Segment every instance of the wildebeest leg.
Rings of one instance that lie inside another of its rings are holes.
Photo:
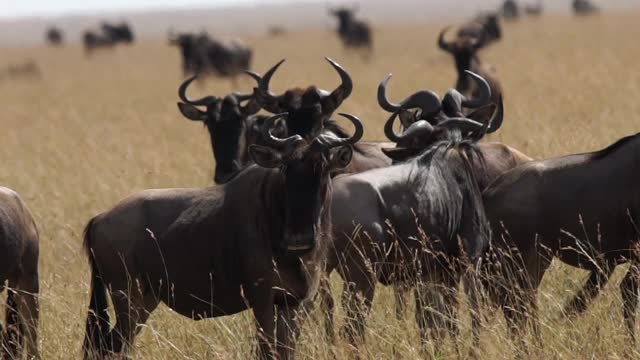
[[[345,322],[344,334],[348,342],[355,347],[360,343],[365,342],[365,333],[366,321],[371,307],[376,285],[376,279],[364,268],[357,266],[352,267],[350,263],[350,268],[342,275],[345,281],[342,294],[342,305],[346,312],[347,318]]]
[[[505,300],[502,304],[503,313],[509,325],[509,329],[512,337],[519,345],[521,350],[528,354],[528,351],[523,332],[527,330],[527,325],[531,325],[535,341],[541,346],[542,345],[541,334],[539,329],[537,303],[537,290],[546,271],[551,263],[552,257],[543,255],[537,250],[530,252],[525,264],[526,269],[524,274],[521,272],[511,271],[514,277],[509,281],[517,281],[514,288],[506,295]]]
[[[318,291],[318,296],[320,297],[321,305],[321,309],[324,316],[325,334],[329,342],[333,343],[335,339],[335,335],[334,330],[335,326],[334,321],[334,316],[335,304],[329,282],[329,275],[328,271],[321,279]]]
[[[404,319],[406,313],[407,305],[407,299],[409,290],[409,286],[405,284],[398,284],[394,286],[395,307],[395,311],[396,319],[400,321]]]
[[[39,359],[37,329],[38,331],[39,313],[39,304],[38,300],[39,288],[39,282],[37,268],[33,271],[25,272],[18,284],[19,288],[16,298],[19,319],[24,332],[26,353],[29,359]]]
[[[629,335],[632,341],[632,344],[635,344],[635,313],[638,302],[638,292],[640,288],[640,271],[636,262],[632,262],[632,263],[620,285],[620,289],[623,302],[623,310],[625,322],[627,326]]]
[[[428,345],[431,339],[433,347],[434,355],[438,357],[441,353],[441,347],[448,332],[455,345],[458,352],[457,338],[458,334],[457,313],[457,277],[452,274],[443,274],[440,281],[435,280],[420,284],[415,288],[416,308],[416,321],[420,331],[423,353],[427,353]]]
[[[2,334],[2,344],[0,344],[1,348],[2,359],[16,359],[21,358],[21,353],[24,328],[21,323],[19,314],[16,290],[11,289],[15,284],[9,284],[5,313],[5,320],[6,324],[4,332]]]
[[[468,300],[471,320],[471,327],[473,340],[472,347],[469,354],[471,358],[477,358],[480,353],[480,330],[482,325],[481,322],[479,292],[479,283],[476,270],[474,269],[469,269],[463,276],[463,281]]]
[[[568,302],[563,311],[564,316],[573,316],[581,313],[585,311],[589,304],[599,293],[602,287],[605,286],[615,268],[614,264],[606,263],[602,263],[598,269],[592,269],[590,276],[579,292],[574,296],[572,300]]]
[[[127,357],[133,345],[136,335],[139,331],[138,325],[144,324],[147,320],[150,314],[158,304],[158,300],[156,300],[152,294],[143,296],[143,290],[136,286],[132,286],[133,288],[128,291],[112,291],[112,300],[116,317],[116,323],[111,331],[113,342],[113,353],[121,353],[123,357]]]
[[[299,335],[300,325],[304,320],[304,310],[300,311],[301,312],[296,311],[297,307],[291,306],[277,306],[276,309],[277,313],[276,324],[276,328],[277,344],[276,348],[279,355],[279,360],[288,360],[294,358],[295,346],[296,341]]]
[[[253,310],[254,315],[256,319],[258,343],[257,356],[260,359],[271,359],[277,357],[274,346],[275,323],[275,308],[273,296],[271,288],[271,284],[266,284],[266,282],[262,282],[243,289],[246,299]]]

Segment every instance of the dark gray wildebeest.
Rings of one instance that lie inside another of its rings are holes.
[[[0,80],[9,79],[18,79],[22,78],[37,79],[41,78],[41,72],[39,67],[35,61],[31,60],[26,60],[25,62],[18,64],[10,64],[5,68],[0,70]]]
[[[599,12],[599,9],[592,1],[588,0],[573,0],[572,5],[573,10],[576,15],[587,15]]]
[[[475,38],[481,40],[481,45],[486,46],[501,39],[502,33],[498,15],[492,12],[488,12],[477,15],[473,20],[466,23],[460,27],[457,33],[457,37],[460,38],[464,37]]]
[[[510,20],[514,20],[520,17],[520,9],[518,3],[514,0],[505,0],[502,6],[501,13],[502,11],[502,16],[506,19]]]
[[[279,62],[266,72],[259,82],[258,87],[254,89],[257,101],[263,109],[272,113],[288,112],[289,116],[286,121],[286,131],[288,135],[299,135],[303,137],[313,137],[323,132],[332,132],[337,136],[342,137],[346,136],[345,130],[338,125],[336,121],[330,118],[333,113],[351,93],[353,88],[353,82],[348,72],[333,60],[325,58],[338,73],[342,82],[337,88],[330,92],[313,86],[305,88],[292,88],[279,95],[273,94],[269,88],[270,81],[275,72],[284,61]],[[360,142],[354,145],[353,159],[350,164],[339,172],[355,173],[378,167],[388,166],[392,161],[382,153],[381,148],[394,145],[387,142]],[[260,76],[252,73],[256,77]]]
[[[134,36],[130,26],[126,23],[114,25],[107,23],[102,23],[99,31],[94,31],[90,30],[85,32],[83,35],[83,41],[85,49],[85,53],[89,55],[95,50],[99,48],[110,48],[120,43],[128,44],[134,42]]]
[[[467,70],[479,75],[489,83],[491,90],[491,100],[495,105],[503,95],[501,86],[496,76],[494,69],[481,61],[478,55],[478,50],[484,46],[484,39],[468,36],[457,37],[454,41],[448,43],[445,39],[445,34],[450,27],[446,27],[439,33],[438,43],[439,47],[453,56],[457,73],[457,78],[455,88],[463,94],[469,97],[478,97],[481,90],[477,85],[465,71]]]
[[[37,335],[39,312],[38,298],[39,290],[38,264],[39,248],[39,237],[36,225],[31,213],[18,194],[12,190],[4,187],[0,187],[0,292],[8,283],[5,317],[6,329],[0,328],[1,345],[0,354],[3,359],[22,359],[21,353],[25,349],[28,358],[39,358]]]
[[[542,15],[544,9],[543,0],[539,0],[535,3],[531,3],[525,4],[524,9],[525,14],[529,16],[534,16],[536,17]]]
[[[471,300],[473,312],[474,347],[478,340],[479,320],[476,306],[474,273],[480,259],[489,243],[489,235],[473,164],[470,159],[483,156],[475,143],[492,123],[499,123],[502,115],[501,106],[492,106],[497,110],[481,123],[467,118],[448,118],[434,126],[425,120],[418,120],[401,134],[394,133],[393,124],[399,112],[394,112],[385,125],[385,134],[396,143],[416,143],[418,138],[431,139],[431,145],[412,158],[390,166],[334,179],[332,211],[333,239],[327,263],[327,272],[336,268],[345,282],[342,301],[347,313],[346,337],[355,346],[364,339],[365,320],[369,312],[377,282],[387,285],[402,285],[416,289],[416,318],[424,346],[432,336],[436,353],[446,333],[457,336],[456,293],[459,281],[464,276]],[[384,150],[389,157],[405,156],[407,149],[400,146]],[[475,134],[464,140],[461,134]],[[434,307],[439,315],[430,313]],[[437,290],[425,290],[433,285]]]
[[[247,150],[250,144],[263,144],[261,132],[266,116],[262,115],[254,115],[261,109],[254,97],[253,92],[245,94],[241,93],[233,93],[221,98],[211,95],[198,99],[189,99],[186,93],[188,86],[197,78],[194,76],[181,83],[178,93],[182,102],[178,102],[178,107],[183,116],[190,120],[203,122],[209,132],[213,155],[215,161],[214,182],[220,184],[231,180],[239,171],[247,166],[250,162]],[[281,125],[278,131],[274,131],[275,135],[284,136],[284,130]],[[205,111],[198,109],[199,106],[205,107]]]
[[[45,36],[46,40],[50,45],[55,46],[59,46],[63,44],[63,35],[62,31],[58,28],[54,26],[52,26],[47,29]]]
[[[260,358],[292,358],[296,333],[294,314],[300,302],[314,294],[324,266],[330,233],[331,171],[334,167],[345,167],[351,159],[351,145],[362,137],[363,125],[356,117],[344,114],[355,126],[355,135],[340,139],[330,132],[307,140],[297,135],[279,138],[270,133],[271,125],[284,113],[269,118],[264,127],[264,136],[270,146],[253,145],[248,149],[255,163],[225,185],[202,189],[179,189],[147,190],[129,197],[110,210],[91,219],[86,227],[84,245],[90,260],[92,275],[91,295],[84,348],[85,359],[112,353],[121,353],[124,357],[129,352],[139,325],[143,325],[161,300],[179,314],[196,320],[234,314],[251,308],[257,321]],[[117,320],[114,328],[110,330],[107,299],[107,287],[110,293]]]
[[[168,40],[170,45],[179,47],[181,57],[183,74],[185,77],[196,74],[201,74],[205,72],[207,64],[206,60],[199,48],[201,44],[205,44],[207,35],[204,33],[199,34],[187,33],[175,33],[170,29],[168,36]]]
[[[537,289],[554,256],[570,265],[591,271],[591,275],[581,290],[566,306],[567,313],[581,312],[606,282],[617,264],[629,263],[630,267],[620,285],[624,309],[624,317],[630,336],[634,339],[634,322],[640,286],[640,266],[638,248],[640,236],[637,225],[640,214],[640,168],[637,163],[640,156],[640,133],[622,139],[603,150],[530,162],[503,174],[486,189],[483,195],[486,212],[492,228],[492,247],[488,280],[490,293],[501,307],[514,335],[518,334],[531,325],[537,337]]]
[[[365,48],[370,52],[373,46],[371,30],[368,24],[360,20],[355,20],[355,14],[359,9],[356,7],[351,9],[345,8],[329,9],[329,13],[338,19],[338,27],[337,31],[340,38],[346,48]]]
[[[427,90],[417,92],[398,104],[394,104],[387,99],[386,92],[388,77],[378,87],[378,100],[381,107],[399,116],[406,130],[402,136],[394,135],[392,120],[386,123],[385,132],[389,138],[396,142],[396,148],[383,150],[394,159],[394,164],[400,164],[418,156],[435,143],[447,137],[445,133],[451,130],[460,131],[466,128],[473,131],[460,134],[469,141],[475,141],[479,135],[496,131],[502,123],[502,103],[496,108],[500,111],[495,114],[496,104],[489,104],[488,86],[478,75],[470,74],[481,83],[486,92],[481,99],[468,99],[458,93],[462,106],[475,108],[464,121],[454,120],[443,114],[437,94]],[[501,174],[517,165],[532,159],[516,150],[503,144],[481,142],[470,148],[463,147],[467,158],[470,162],[474,173],[474,179],[481,190]],[[329,273],[337,266],[356,269],[361,265],[362,259],[359,255],[352,264],[352,256],[343,256],[344,248],[355,254],[356,248],[351,248],[351,240],[348,236],[353,229],[353,224],[345,223],[346,228],[339,228],[340,222],[334,226],[334,249],[331,249],[327,269]],[[327,312],[327,334],[333,337],[333,327],[332,318],[333,302],[330,292],[325,292],[325,285],[321,293],[323,306]],[[405,300],[402,291],[396,291],[396,316],[403,317]],[[421,99],[419,111],[413,113],[407,112],[409,99]],[[354,294],[346,287],[343,296],[343,302],[348,301]],[[398,280],[395,285],[400,287],[395,290],[404,290],[411,285]],[[356,285],[365,289],[369,286],[363,282]],[[407,118],[407,113],[415,116],[411,122]],[[487,127],[481,132],[476,131],[479,126]],[[367,259],[367,263],[375,263],[376,259]],[[454,113],[463,117],[461,110]],[[423,128],[436,130],[427,132]],[[366,249],[360,255],[368,253]],[[401,119],[405,112],[405,120]],[[430,102],[431,108],[427,107]]]
[[[230,77],[234,78],[243,71],[250,68],[252,57],[252,50],[248,47],[237,40],[227,42],[223,42],[210,36],[203,32],[199,34],[193,34],[187,33],[175,34],[171,30],[169,33],[169,43],[180,48],[182,60],[182,67],[185,75],[210,73],[224,77]]]

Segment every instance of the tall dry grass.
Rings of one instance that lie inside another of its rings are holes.
[[[18,79],[0,81],[0,184],[18,190],[33,210],[41,232],[41,350],[44,359],[65,359],[79,356],[88,301],[89,273],[81,248],[81,231],[87,220],[128,194],[146,188],[207,186],[211,181],[213,164],[205,129],[180,117],[175,104],[180,76],[178,51],[160,40],[103,52],[87,60],[79,46],[2,50],[1,67],[32,57],[42,70],[42,80]],[[537,158],[598,149],[640,129],[639,14],[612,14],[586,18],[546,17],[505,24],[504,40],[483,52],[483,60],[495,66],[504,85],[506,116],[503,128],[491,138],[513,146]],[[443,93],[455,82],[452,60],[435,46],[440,25],[409,25],[375,29],[375,54],[369,62],[343,50],[334,35],[324,31],[297,33],[275,38],[256,37],[248,40],[255,50],[254,68],[261,73],[281,58],[288,59],[274,79],[273,88],[280,91],[289,86],[314,84],[330,89],[338,84],[338,77],[322,58],[326,55],[338,60],[353,76],[356,90],[340,109],[365,119],[367,139],[383,139],[382,123],[386,117],[375,101],[376,84],[389,72],[395,73],[389,87],[390,98],[399,99],[416,89],[427,88]],[[558,317],[561,307],[585,280],[585,273],[554,262],[542,285],[540,303],[544,345],[534,357],[545,358],[627,358],[630,353],[624,328],[618,291],[619,272],[585,315],[569,320]],[[135,345],[135,357],[142,359],[211,358],[244,359],[251,355],[253,340],[253,320],[248,313],[221,319],[196,322],[178,316],[163,306],[153,314]],[[365,355],[374,358],[419,358],[417,329],[410,315],[403,321],[395,321],[392,292],[380,286],[369,322]],[[324,342],[319,321],[308,321],[299,344],[298,357],[319,359],[346,358],[349,350],[342,341],[334,345]],[[514,352],[503,320],[497,314],[489,317],[482,335],[482,358],[511,358]],[[222,95],[234,89],[229,80],[213,79],[194,93]],[[462,316],[462,348],[470,346],[468,317]],[[241,79],[236,90],[249,90],[253,85],[249,79]],[[448,346],[443,358],[456,356],[452,346]],[[333,278],[334,292],[337,296],[341,282]]]

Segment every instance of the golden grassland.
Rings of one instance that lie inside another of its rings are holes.
[[[207,186],[211,182],[213,165],[208,136],[201,125],[183,119],[176,108],[178,83],[182,80],[178,51],[160,40],[101,52],[87,60],[78,44],[61,48],[3,49],[0,67],[29,58],[36,60],[42,72],[41,80],[17,79],[0,81],[0,183],[20,192],[34,213],[41,232],[41,350],[44,359],[79,358],[88,301],[89,274],[85,256],[81,250],[81,232],[86,222],[97,213],[108,209],[127,194],[147,188]],[[504,86],[506,115],[503,128],[490,139],[505,142],[536,158],[595,150],[640,130],[639,14],[610,14],[587,18],[547,17],[504,24],[504,40],[481,53],[484,60],[495,67]],[[387,115],[376,105],[375,92],[377,84],[389,72],[395,73],[389,87],[389,97],[397,100],[418,89],[430,88],[441,94],[454,84],[455,76],[451,58],[436,47],[436,37],[441,25],[410,25],[375,28],[375,52],[370,61],[344,51],[334,35],[326,30],[246,39],[255,50],[254,69],[261,73],[281,58],[288,59],[273,81],[273,89],[313,84],[330,89],[340,80],[322,56],[334,57],[354,76],[355,91],[339,110],[359,115],[366,123],[366,138],[383,140],[382,124]],[[554,262],[543,284],[540,300],[544,344],[533,357],[542,358],[625,358],[640,355],[627,344],[618,294],[619,272],[585,315],[572,319],[559,318],[560,308],[585,280],[585,273]],[[225,318],[197,322],[178,316],[162,305],[152,316],[135,345],[135,357],[142,359],[212,358],[243,359],[252,354],[254,322],[249,312]],[[395,321],[392,292],[380,286],[369,322],[365,358],[420,358],[417,329],[411,314],[403,321]],[[348,346],[339,340],[334,346],[324,341],[320,320],[308,321],[299,343],[299,358],[327,359],[348,357]],[[482,358],[510,358],[515,355],[504,322],[497,312],[488,318],[482,337]],[[234,89],[230,80],[210,79],[192,94],[226,94],[232,90],[248,91],[254,84],[243,76]],[[462,349],[470,347],[468,316],[462,316]],[[453,346],[449,344],[442,358],[456,357]],[[341,283],[337,277],[333,279],[336,301]]]

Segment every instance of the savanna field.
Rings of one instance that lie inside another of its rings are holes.
[[[213,162],[208,135],[202,124],[183,119],[176,106],[178,86],[182,79],[179,51],[160,39],[98,52],[88,60],[79,44],[55,48],[2,49],[0,67],[34,58],[43,74],[41,79],[13,78],[0,81],[0,184],[18,190],[33,212],[41,234],[40,264],[41,298],[40,347],[43,359],[79,359],[89,298],[89,268],[81,247],[83,227],[91,217],[112,207],[120,198],[146,188],[200,187],[212,184]],[[488,139],[506,143],[537,159],[600,149],[624,136],[640,132],[640,45],[640,13],[606,14],[583,18],[555,15],[503,24],[504,39],[481,52],[482,59],[495,67],[504,87],[505,119],[503,127]],[[437,48],[436,37],[443,24],[374,27],[374,53],[369,61],[344,50],[334,33],[324,30],[289,33],[279,37],[254,36],[245,39],[254,50],[253,69],[261,74],[283,57],[288,60],[273,78],[272,87],[277,93],[291,86],[315,84],[331,91],[340,79],[322,57],[329,56],[344,66],[354,78],[355,90],[338,111],[357,114],[365,123],[365,140],[384,140],[383,125],[388,115],[378,107],[375,96],[377,84],[390,72],[394,73],[387,95],[396,102],[418,89],[432,89],[441,94],[454,85],[455,73],[451,57]],[[530,356],[543,359],[639,358],[640,351],[629,344],[623,321],[619,291],[621,268],[584,316],[568,319],[560,317],[562,307],[584,282],[587,273],[555,262],[543,281],[539,303],[544,345]],[[135,359],[245,359],[253,355],[255,329],[251,313],[196,322],[174,314],[163,304],[153,314],[135,343]],[[361,348],[366,359],[421,358],[417,329],[411,310],[402,322],[395,319],[393,293],[379,285],[367,331],[367,344]],[[299,359],[350,358],[350,349],[342,339],[332,345],[324,340],[320,313],[317,309],[305,326],[297,348]],[[501,314],[487,309],[482,338],[481,359],[512,358],[516,355]],[[255,83],[248,77],[240,77],[235,87],[230,80],[211,78],[192,89],[191,96],[212,94],[220,96],[233,91],[250,91]],[[468,314],[461,310],[461,347],[465,355],[471,345]],[[342,282],[335,274],[331,281],[337,303]],[[455,348],[449,341],[441,358],[456,358]],[[338,324],[344,322],[338,306]]]

